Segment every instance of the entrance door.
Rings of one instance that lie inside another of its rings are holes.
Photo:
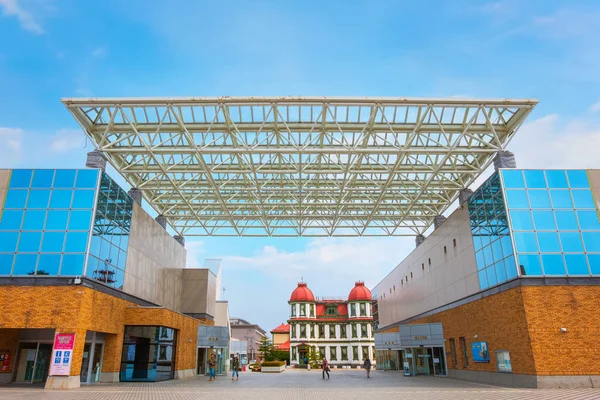
[[[428,353],[429,349],[423,348],[414,348],[415,375],[428,375],[432,374],[432,370],[430,366],[430,356]]]
[[[91,355],[90,353],[91,347],[91,343],[85,343],[82,361],[82,365],[80,375],[80,382],[83,383],[87,383],[89,368],[89,363]]]
[[[15,382],[20,383],[44,383],[47,379],[49,371],[52,348],[52,344],[42,343],[21,343],[20,348],[16,374],[15,377]]]
[[[96,343],[94,346],[94,350],[93,354],[92,361],[91,380],[90,378],[91,383],[95,383],[100,381],[101,372],[102,370],[103,348],[103,343]]]
[[[447,375],[446,366],[445,353],[443,347],[433,347],[433,359],[435,370],[435,375],[445,376]]]
[[[207,371],[206,370],[206,349],[204,348],[198,348],[197,363],[197,374],[200,375],[205,375]]]

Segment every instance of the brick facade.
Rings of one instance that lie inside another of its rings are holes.
[[[16,354],[18,341],[19,329],[27,328],[38,329],[55,329],[56,332],[75,333],[76,338],[70,375],[75,376],[80,374],[86,331],[102,332],[106,334],[102,372],[118,372],[120,368],[124,329],[125,325],[149,325],[170,327],[178,330],[178,342],[175,366],[176,370],[196,369],[197,327],[207,323],[161,307],[141,307],[129,301],[82,286],[0,286],[0,349],[10,348]]]

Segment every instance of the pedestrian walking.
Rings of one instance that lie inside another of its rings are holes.
[[[213,353],[212,353],[209,358],[208,364],[209,368],[209,381],[211,381],[216,380],[216,376],[215,372],[216,364],[215,354]]]
[[[329,371],[330,371],[329,365],[327,359],[325,358],[323,358],[321,366],[323,370],[322,375],[323,375],[323,379],[325,379],[325,374],[327,374],[327,379],[331,378],[330,377]]]
[[[370,372],[372,365],[370,359],[367,357],[364,361],[363,368],[366,370],[367,378],[370,378]]]
[[[235,376],[236,380],[239,380],[239,373],[240,363],[238,358],[237,355],[235,355],[232,364],[232,379],[233,381]]]

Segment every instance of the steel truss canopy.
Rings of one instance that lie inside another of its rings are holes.
[[[141,189],[146,200],[182,236],[394,236],[423,234],[432,223],[435,216],[443,213],[457,197],[460,190],[469,186],[490,164],[497,151],[502,151],[536,104],[538,100],[492,99],[339,98],[325,97],[195,97],[191,98],[107,98],[62,100],[96,146],[131,186]]]

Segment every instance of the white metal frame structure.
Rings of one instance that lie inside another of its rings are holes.
[[[157,212],[164,215],[177,234],[189,236],[382,236],[422,234],[432,224],[434,216],[442,214],[457,197],[460,190],[469,186],[491,162],[496,152],[502,151],[536,104],[537,100],[514,100],[381,98],[281,97],[219,97],[215,98],[110,98],[62,100],[96,146],[131,186],[141,189],[144,197]]]

